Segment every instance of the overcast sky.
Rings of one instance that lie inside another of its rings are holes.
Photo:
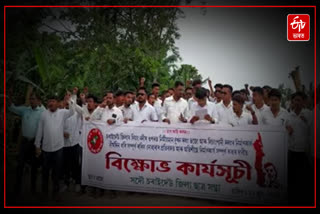
[[[199,8],[183,8],[186,17],[178,20],[178,26],[180,30],[181,38],[175,42],[179,48],[182,59],[181,64],[190,64],[196,67],[204,78],[210,77],[213,83],[228,83],[232,85],[237,89],[243,88],[244,83],[257,86],[269,85],[276,88],[280,83],[284,83],[286,87],[294,88],[292,79],[288,79],[288,74],[295,66],[300,65],[302,83],[308,87],[310,81],[313,81],[314,63],[313,30],[311,30],[311,40],[308,42],[288,42],[286,37],[287,29],[287,14],[301,12],[308,13],[312,15],[313,9],[305,8],[296,9],[292,8],[207,8],[204,16]]]

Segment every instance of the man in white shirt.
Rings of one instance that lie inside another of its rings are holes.
[[[232,114],[228,115],[227,120],[227,124],[229,124],[233,126],[240,126],[244,125],[257,124],[257,116],[256,118],[255,113],[252,109],[250,112],[250,114],[246,112],[243,111],[244,100],[242,96],[240,95],[236,95],[232,97],[233,109],[232,107],[233,111]]]
[[[221,95],[223,85],[221,83],[217,83],[217,85],[216,83],[214,87],[215,89],[214,94],[214,98],[210,100],[212,102],[216,104],[217,104],[221,103],[222,99],[222,93]]]
[[[296,198],[302,195],[306,196],[311,193],[312,194],[313,186],[309,190],[310,186],[309,183],[313,183],[312,170],[308,162],[307,152],[308,146],[308,137],[310,134],[310,125],[312,124],[311,120],[313,120],[312,116],[310,111],[304,108],[304,103],[306,99],[306,95],[302,92],[297,92],[291,95],[291,99],[293,110],[289,114],[287,123],[289,134],[289,142],[288,165],[288,174],[289,172],[288,180],[289,194],[294,195],[293,200],[301,201]],[[302,183],[303,185],[299,185]]]
[[[262,118],[261,116],[262,124],[264,125],[283,126],[285,126],[286,128],[288,117],[289,115],[287,111],[280,106],[281,100],[281,93],[280,91],[276,89],[272,89],[269,93],[268,101],[270,105],[270,109],[267,110],[262,113]]]
[[[192,88],[190,87],[188,87],[185,89],[184,98],[188,103],[189,99],[191,99],[193,95],[192,90]]]
[[[17,166],[16,173],[15,194],[21,194],[21,187],[24,169],[25,164],[30,161],[31,167],[31,192],[35,194],[36,186],[37,174],[37,170],[40,164],[40,159],[36,158],[35,151],[35,147],[34,142],[40,118],[42,113],[46,109],[42,106],[40,107],[40,96],[34,93],[30,95],[29,100],[30,106],[15,106],[11,101],[10,95],[8,100],[9,106],[8,110],[20,116],[21,116],[22,140],[20,144],[19,149],[17,161],[18,161]]]
[[[233,89],[231,85],[226,84],[224,85],[223,86],[221,91],[222,97],[222,102],[216,105],[217,112],[218,118],[218,122],[225,123],[226,123],[228,119],[228,115],[232,114],[233,113],[232,104],[232,93]]]
[[[195,102],[196,104],[195,93],[198,88],[201,88],[202,84],[202,81],[199,79],[195,79],[197,80],[193,80],[192,83],[192,93],[193,93],[191,98],[188,101],[188,108],[190,111],[192,106]]]
[[[82,115],[77,112],[67,119],[64,125],[64,146],[63,150],[64,162],[64,181],[67,188],[69,187],[70,183],[70,178],[74,179],[76,186],[76,192],[80,191],[81,177],[81,165],[79,164],[80,152],[81,147],[80,146],[81,139],[82,119]]]
[[[162,112],[163,114],[162,105],[162,101],[159,97],[160,85],[159,83],[153,83],[152,85],[152,89],[151,94],[155,95],[154,96],[154,100],[155,98],[154,104],[152,106],[155,108],[158,118],[161,118]]]
[[[95,120],[100,120],[105,106],[106,106],[106,102],[103,102],[105,103],[99,105],[97,97],[91,94],[89,94],[86,97],[84,93],[80,94],[80,99],[84,101],[82,101],[82,106],[75,104],[75,111],[81,115],[82,115],[83,119],[86,120],[94,121]],[[75,100],[77,99],[76,95],[73,95],[72,99]],[[82,146],[81,143],[80,146]]]
[[[123,121],[126,123],[133,120],[133,111],[131,107],[131,106],[135,104],[133,104],[133,92],[127,91],[124,95],[124,105],[119,108],[122,111],[123,115]]]
[[[125,96],[123,91],[120,90],[116,92],[114,97],[114,101],[115,105],[117,108],[121,107],[124,103]]]
[[[216,111],[215,104],[211,102],[208,102],[206,95],[207,92],[205,88],[200,88],[196,90],[195,96],[197,100],[197,103],[194,103],[191,109],[190,113],[189,122],[192,124],[200,122],[201,123],[210,123],[214,124],[217,120],[217,115]]]
[[[59,179],[61,175],[63,160],[64,134],[64,125],[67,118],[71,117],[74,113],[74,102],[70,99],[71,95],[69,94],[64,98],[68,101],[70,108],[69,110],[63,109],[58,109],[58,98],[55,96],[50,96],[48,100],[48,110],[45,110],[41,115],[38,127],[35,141],[36,151],[38,157],[42,152],[43,156],[42,183],[42,190],[46,195],[48,192],[48,186],[49,172],[52,168],[53,186],[53,197],[59,197],[58,193],[59,187]]]
[[[187,122],[188,114],[188,105],[187,101],[182,98],[184,90],[184,85],[181,81],[176,81],[175,84],[174,92],[173,96],[170,97],[164,100],[163,110],[162,121],[168,123],[168,124],[172,123],[176,123]]]
[[[144,87],[140,87],[138,90],[137,96],[136,99],[138,103],[132,106],[133,114],[133,121],[137,121],[143,123],[141,122],[150,121],[157,122],[158,120],[158,118],[155,110],[153,106],[150,105],[147,101],[147,93],[145,88]]]
[[[263,89],[260,87],[254,87],[252,90],[253,99],[253,103],[252,105],[248,105],[246,106],[246,110],[250,111],[252,110],[254,111],[258,121],[258,124],[262,124],[262,116],[263,112],[268,111],[270,108],[264,103],[263,94]]]
[[[109,125],[117,124],[121,124],[123,122],[123,118],[122,111],[114,105],[114,97],[112,92],[107,92],[106,97],[106,105],[107,105],[104,110],[101,117],[101,121],[105,122]]]

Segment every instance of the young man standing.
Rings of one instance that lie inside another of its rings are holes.
[[[59,192],[59,178],[61,177],[63,161],[64,133],[64,125],[67,118],[71,117],[74,113],[74,102],[70,98],[71,95],[66,95],[66,100],[68,101],[70,109],[69,110],[63,109],[58,109],[58,98],[54,95],[49,97],[47,106],[49,110],[45,110],[41,115],[37,131],[36,140],[35,138],[36,155],[39,156],[41,152],[43,155],[42,185],[42,190],[44,194],[48,195],[48,187],[49,173],[52,168],[53,190],[53,196],[55,199],[59,199],[58,190]]]
[[[188,105],[187,101],[182,98],[182,97],[184,90],[184,85],[181,81],[176,81],[175,84],[174,92],[173,96],[172,96],[168,98],[164,101],[163,110],[162,121],[168,123],[168,124],[172,123],[176,123],[187,122],[188,114]]]
[[[36,189],[37,169],[40,161],[36,158],[34,142],[39,122],[42,112],[46,110],[43,106],[39,107],[40,102],[40,98],[37,94],[33,93],[29,98],[30,106],[15,106],[11,101],[11,97],[9,100],[9,105],[10,105],[8,109],[12,112],[22,117],[22,141],[19,148],[17,169],[16,174],[15,193],[20,195],[21,191],[21,185],[23,176],[24,166],[29,160],[31,164],[31,192],[35,193]]]
[[[227,124],[229,124],[233,126],[237,126],[253,124],[258,124],[257,119],[257,118],[254,111],[252,110],[251,109],[250,114],[243,111],[243,107],[244,103],[243,97],[240,95],[236,95],[232,97],[233,107],[232,106],[233,111],[232,114],[231,114],[227,116]]]
[[[252,90],[253,100],[253,104],[251,105],[247,105],[246,108],[249,111],[253,110],[254,111],[256,116],[257,116],[258,124],[262,124],[262,116],[263,112],[264,112],[270,109],[264,102],[263,95],[263,89],[260,87],[254,87]]]
[[[269,102],[270,106],[270,109],[267,110],[262,113],[262,117],[261,118],[262,124],[266,125],[281,126],[286,126],[287,124],[288,117],[289,115],[287,111],[280,106],[282,96],[280,91],[276,89],[273,89],[269,92],[268,97]]]
[[[113,93],[111,92],[107,92],[106,97],[106,105],[107,105],[104,110],[101,117],[101,121],[106,122],[108,125],[119,124],[123,121],[123,118],[122,111],[114,105],[114,100]]]
[[[204,123],[209,123],[213,124],[217,122],[217,115],[216,111],[215,104],[211,102],[208,102],[206,95],[206,91],[207,92],[205,88],[200,88],[196,90],[195,96],[197,100],[197,103],[194,103],[190,112],[190,116],[189,121],[192,125],[198,121]]]
[[[125,95],[124,104],[124,105],[119,108],[122,111],[124,120],[122,120],[126,123],[133,120],[133,111],[131,107],[133,104],[134,106],[133,101],[133,92],[127,91],[129,92],[125,92],[124,97]]]
[[[150,121],[157,122],[158,120],[158,118],[155,110],[153,106],[150,105],[147,101],[147,92],[145,88],[144,87],[140,87],[138,90],[137,97],[136,101],[137,99],[138,104],[132,106],[133,114],[133,121],[137,121],[143,123],[141,122]]]

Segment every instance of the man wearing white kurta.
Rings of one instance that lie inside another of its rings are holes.
[[[64,135],[64,125],[67,118],[71,117],[74,113],[74,102],[70,100],[70,96],[65,97],[69,101],[70,110],[62,109],[58,109],[58,100],[56,96],[51,96],[48,100],[48,110],[45,110],[41,115],[37,131],[35,142],[37,156],[39,156],[42,151],[43,155],[43,159],[42,182],[42,191],[47,194],[48,192],[48,186],[49,172],[52,168],[53,186],[53,193],[56,198],[59,188],[59,179],[61,174],[63,159]]]
[[[184,99],[182,97],[184,90],[184,86],[182,82],[178,81],[175,84],[174,92],[173,96],[166,98],[164,102],[163,109],[162,120],[163,122],[167,122],[168,124],[173,123],[178,123],[187,122],[188,115],[189,111],[188,106],[188,102]]]

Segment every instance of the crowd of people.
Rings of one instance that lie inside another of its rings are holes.
[[[208,83],[209,89],[204,88],[201,80],[188,81],[189,85],[185,86],[182,82],[176,81],[173,88],[163,91],[160,95],[160,83],[153,83],[150,92],[144,87],[145,79],[141,77],[137,91],[107,91],[101,101],[86,88],[80,93],[79,88],[74,88],[71,92],[67,92],[61,99],[55,94],[48,96],[46,108],[41,103],[41,99],[35,92],[29,97],[30,106],[16,106],[9,100],[9,110],[22,117],[22,133],[23,139],[19,148],[15,187],[15,193],[20,194],[22,189],[23,173],[26,164],[31,164],[31,192],[36,193],[36,187],[38,168],[42,166],[42,192],[47,196],[49,191],[49,175],[52,170],[53,196],[58,200],[62,192],[74,182],[76,192],[83,193],[90,188],[81,185],[81,168],[82,152],[81,135],[83,121],[101,121],[110,125],[126,123],[133,121],[142,123],[146,121],[171,124],[184,123],[196,124],[202,123],[235,126],[260,125],[283,126],[288,134],[289,192],[299,182],[306,181],[306,177],[301,177],[296,171],[310,169],[314,152],[312,152],[314,123],[313,105],[308,104],[308,96],[304,93],[299,91],[292,94],[290,99],[285,108],[281,107],[282,94],[279,90],[268,86],[251,86],[245,85],[244,89],[234,91],[232,85],[216,83],[213,87],[210,79]],[[92,194],[103,194],[103,190],[92,188]],[[116,192],[112,191],[112,197],[116,196]]]

